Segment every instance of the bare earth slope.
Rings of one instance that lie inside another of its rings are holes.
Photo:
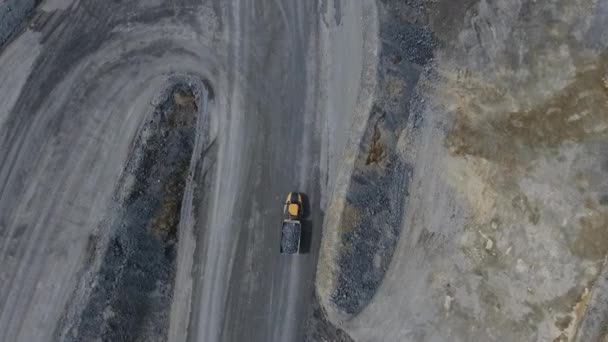
[[[391,130],[389,125],[371,121],[361,143],[361,162],[354,173],[387,172],[377,166],[397,165],[388,150],[382,157],[381,148],[392,149],[392,135],[397,135],[398,162],[411,166],[407,197],[396,210],[403,210],[398,241],[389,264],[380,253],[355,254],[369,259],[345,263],[336,258],[335,282],[324,282],[326,269],[318,268],[318,288],[331,320],[355,341],[573,341],[577,335],[579,340],[592,341],[603,337],[606,319],[605,278],[602,269],[608,248],[606,177],[608,130],[608,70],[606,62],[606,24],[608,9],[603,1],[379,1],[381,47],[376,106],[386,120],[406,96],[408,125]],[[357,245],[353,236],[369,234],[368,229],[388,216],[381,210],[361,211],[356,202],[362,194],[354,186],[367,178],[353,178],[348,199],[356,206],[346,209],[340,225],[325,227],[326,231],[342,231],[342,254],[347,255],[354,249],[369,251],[378,246]],[[433,38],[432,59],[411,88],[412,78],[398,71],[424,64],[412,57],[422,40],[409,40],[408,32],[427,30]],[[369,282],[341,281],[339,274],[351,272],[353,266],[363,273],[358,277]],[[395,37],[390,31],[396,27],[403,28]],[[393,246],[381,243],[381,253]],[[382,282],[373,282],[379,273]]]

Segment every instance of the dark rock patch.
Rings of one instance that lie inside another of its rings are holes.
[[[399,14],[404,5],[399,1],[383,1],[383,9],[380,16],[380,28],[381,50],[378,68],[378,91],[360,147],[346,201],[346,209],[341,228],[343,248],[338,256],[337,286],[331,295],[331,300],[341,312],[351,317],[359,313],[372,298],[381,283],[388,268],[399,239],[402,221],[408,195],[409,181],[411,177],[411,166],[402,161],[397,152],[397,141],[410,120],[414,120],[413,127],[417,128],[423,120],[414,106],[419,99],[415,90],[420,75],[433,58],[433,51],[436,45],[435,38],[426,24],[428,18],[418,21]]]
[[[131,185],[123,185],[127,193],[116,217],[109,228],[110,237],[107,249],[103,255],[99,271],[92,276],[91,291],[78,322],[69,329],[66,340],[71,341],[101,340],[106,341],[164,341],[167,336],[176,265],[178,228],[182,201],[195,141],[198,108],[193,91],[186,86],[178,85],[169,94],[167,100],[157,107],[151,119],[142,130],[124,174],[133,178]],[[96,240],[92,239],[91,248],[97,248]]]

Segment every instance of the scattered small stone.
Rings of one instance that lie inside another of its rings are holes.
[[[567,118],[567,122],[571,122],[580,120],[583,117],[580,115],[575,113],[575,114],[572,115]]]
[[[480,231],[478,231],[481,236],[486,240],[485,249],[489,251],[490,250],[493,248],[494,243],[491,238],[490,238],[486,235]]]
[[[486,250],[491,250],[493,246],[493,241],[491,239],[487,239],[485,247]]]
[[[523,273],[528,271],[529,269],[529,268],[522,259],[517,259],[516,266],[516,271],[519,273]]]
[[[444,301],[444,307],[446,311],[449,311],[451,307],[451,304],[454,299],[452,296],[448,295],[446,295]]]
[[[104,320],[108,320],[116,316],[114,312],[110,306],[107,306],[104,310],[102,314]]]

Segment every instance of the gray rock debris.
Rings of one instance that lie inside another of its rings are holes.
[[[35,0],[8,0],[0,2],[0,49],[7,42],[12,33],[13,33],[24,24],[24,20],[31,14],[36,4]]]

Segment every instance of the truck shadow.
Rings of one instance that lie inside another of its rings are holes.
[[[309,199],[307,195],[303,193],[300,193],[302,197],[302,201],[303,211],[301,219],[304,220],[308,219],[310,216],[310,204]]]
[[[300,249],[300,253],[308,253],[311,251],[312,239],[312,221],[310,220],[301,220],[301,225],[302,229],[301,234]]]
[[[302,199],[303,213],[301,220],[302,229],[301,236],[300,249],[300,253],[310,253],[312,244],[312,227],[313,225],[312,220],[308,219],[311,217],[310,212],[310,204],[309,199],[307,195],[301,192]]]

